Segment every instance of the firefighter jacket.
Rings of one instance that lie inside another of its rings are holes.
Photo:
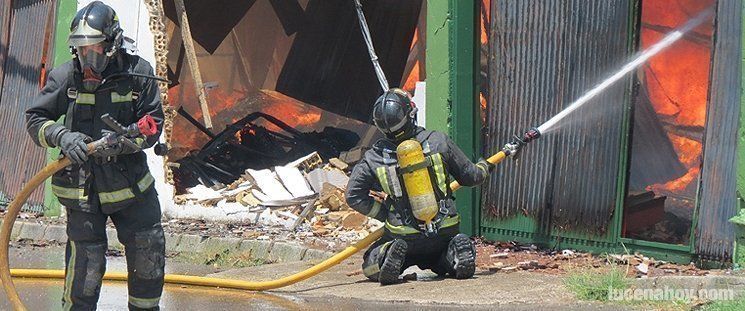
[[[101,116],[108,113],[121,124],[126,126],[135,122],[148,113],[157,123],[158,133],[152,136],[135,138],[135,143],[143,149],[153,146],[158,140],[162,127],[164,116],[156,80],[126,74],[130,73],[153,75],[153,70],[150,64],[138,56],[130,55],[121,50],[103,73],[103,77],[112,77],[102,84],[95,93],[87,93],[82,90],[82,76],[71,60],[51,71],[43,88],[36,97],[31,107],[26,112],[27,130],[34,142],[41,147],[55,147],[53,139],[63,126],[73,132],[80,132],[96,140],[102,137],[102,130],[111,130],[101,120]],[[154,191],[154,180],[148,169],[145,153],[141,150],[132,151],[132,153],[122,154],[110,159],[100,161],[92,158],[82,165],[71,165],[56,173],[52,179],[52,190],[64,207],[90,212],[102,212],[110,214],[143,199],[146,191]],[[97,201],[89,197],[92,191],[96,192]],[[64,122],[56,122],[64,115]]]
[[[388,139],[381,139],[374,144],[372,149],[367,151],[360,162],[354,167],[347,187],[346,198],[350,207],[363,214],[385,222],[386,231],[394,236],[411,236],[423,234],[412,214],[407,199],[399,200],[390,200],[402,185],[398,180],[395,168],[397,166],[396,143]],[[430,131],[418,126],[413,137],[422,145],[425,156],[429,158],[431,164],[430,175],[438,194],[438,199],[441,204],[440,211],[442,215],[439,227],[441,229],[458,225],[460,220],[449,185],[452,177],[464,186],[473,186],[481,184],[488,175],[488,168],[471,162],[467,156],[454,144],[450,138],[441,132]],[[383,203],[376,202],[369,194],[369,190],[385,192],[389,198]]]

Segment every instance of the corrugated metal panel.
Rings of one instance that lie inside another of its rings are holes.
[[[718,0],[714,48],[711,72],[711,80],[704,146],[704,154],[697,234],[695,243],[697,254],[704,258],[719,260],[727,260],[731,259],[735,234],[733,225],[727,220],[737,213],[736,190],[737,131],[741,106],[740,102],[741,64],[742,59],[741,42],[742,20],[742,2],[738,0]]]
[[[44,49],[44,38],[46,31],[45,22],[55,2],[51,0],[16,0],[13,4],[13,15],[11,23],[11,33],[7,59],[5,65],[5,78],[2,86],[4,91],[0,100],[0,130],[2,134],[0,141],[0,165],[3,169],[0,173],[0,192],[11,197],[20,190],[27,181],[45,165],[45,150],[34,145],[25,130],[25,111],[32,102],[33,97],[38,93],[42,54]],[[43,189],[38,189],[30,198],[29,205],[39,207],[43,202]]]
[[[0,0],[0,86],[2,86],[4,74],[4,66],[6,57],[7,47],[7,43],[9,35],[9,27],[11,7],[11,0]],[[2,87],[0,87],[0,96],[2,96]]]
[[[601,1],[565,0],[537,1],[501,1],[492,1],[489,57],[490,91],[486,144],[489,152],[498,150],[519,131],[542,124],[628,60],[630,0]],[[574,112],[554,130],[526,148],[517,161],[508,161],[497,168],[496,176],[490,178],[484,196],[485,216],[501,218],[522,214],[535,219],[546,229],[551,227],[597,233],[607,231],[616,204],[617,186],[624,112],[627,84],[625,80],[608,89],[586,106]]]

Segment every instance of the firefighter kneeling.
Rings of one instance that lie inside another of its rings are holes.
[[[422,269],[429,269],[441,276],[449,275],[459,279],[471,278],[474,274],[476,251],[473,243],[467,235],[459,233],[459,218],[449,185],[451,176],[463,186],[473,186],[483,183],[493,166],[483,159],[475,164],[443,133],[427,130],[416,125],[416,108],[407,93],[399,89],[392,89],[377,99],[373,111],[374,124],[387,136],[374,144],[372,149],[366,152],[363,159],[354,167],[347,189],[347,202],[352,208],[365,215],[385,222],[385,235],[368,249],[364,255],[363,272],[370,279],[385,285],[398,282],[401,273],[408,267],[415,265]]]

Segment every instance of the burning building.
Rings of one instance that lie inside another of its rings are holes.
[[[246,168],[261,169],[288,162],[316,150],[327,160],[353,148],[371,145],[379,135],[370,122],[371,106],[381,91],[362,37],[353,1],[320,1],[312,0],[290,1],[223,1],[219,3],[187,0],[185,4],[191,31],[184,32],[180,25],[180,15],[174,1],[164,1],[164,11],[169,20],[166,27],[170,40],[168,46],[169,102],[172,109],[178,112],[173,119],[168,155],[178,193],[200,182],[208,186],[233,182]],[[366,1],[363,7],[383,70],[392,86],[400,86],[413,92],[417,82],[425,78],[424,53],[425,1]],[[186,32],[194,41],[194,60],[190,60],[190,51],[183,38]],[[204,99],[197,93],[197,89],[204,89]]]
[[[482,75],[489,82],[481,84],[485,150],[496,150],[516,130],[542,123],[619,68],[637,52],[646,49],[702,11],[711,7],[716,13],[669,48],[654,56],[632,75],[613,86],[568,117],[554,132],[548,133],[540,144],[532,145],[518,161],[504,166],[483,193],[481,234],[496,239],[517,239],[556,246],[605,251],[626,247],[685,262],[695,259],[726,261],[732,258],[734,231],[727,219],[736,214],[735,174],[736,138],[740,108],[741,36],[741,7],[734,1],[650,0],[598,2],[572,1],[550,1],[529,4],[509,1],[483,0],[481,26]]]

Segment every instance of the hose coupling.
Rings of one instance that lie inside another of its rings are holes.
[[[505,145],[502,150],[507,156],[511,156],[513,157],[518,154],[519,150],[528,143],[540,137],[541,136],[540,131],[536,128],[532,128],[527,131],[521,136],[515,135],[513,136],[513,140]]]

